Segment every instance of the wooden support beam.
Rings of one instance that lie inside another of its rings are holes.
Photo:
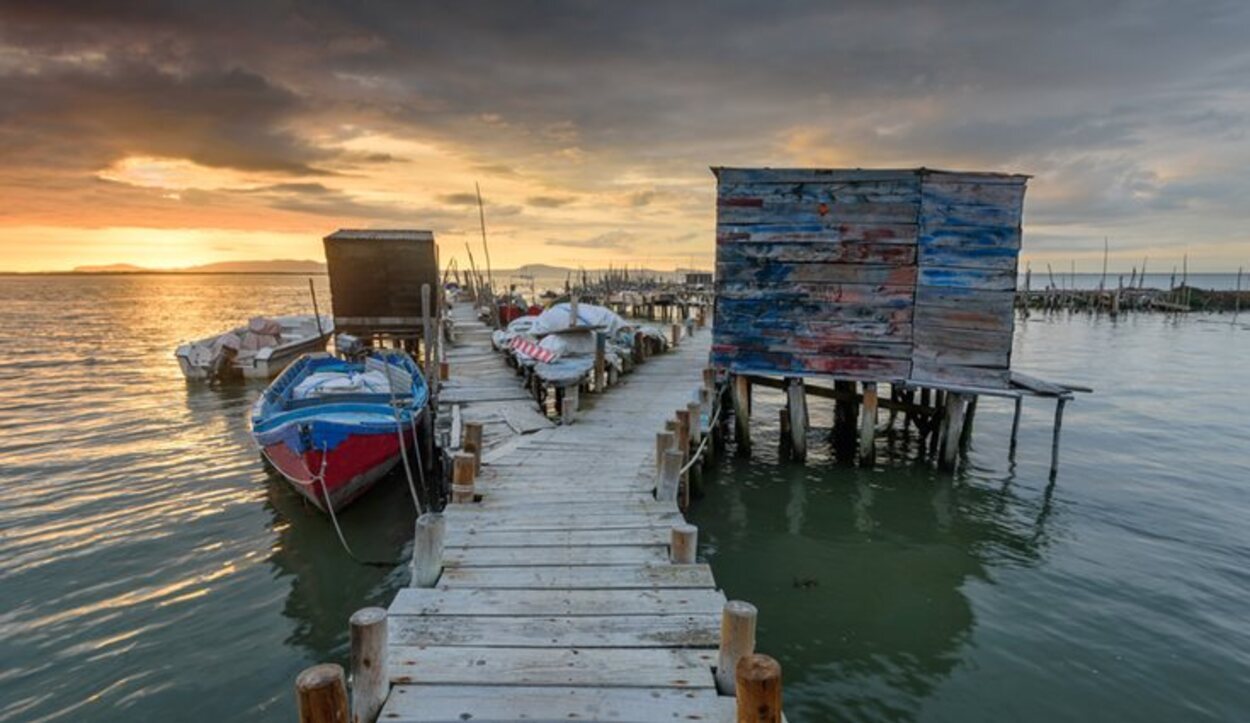
[[[463,425],[463,434],[462,451],[474,456],[474,472],[475,476],[481,473],[482,440],[483,428],[482,422],[465,422]]]
[[[739,660],[754,653],[758,612],[755,606],[741,600],[730,600],[725,603],[722,612],[720,644],[715,679],[718,691],[723,695],[733,695],[736,688],[736,671]]]
[[[741,456],[749,456],[751,449],[750,426],[750,413],[751,381],[748,377],[741,375],[735,375],[733,379],[732,395],[735,418],[735,428],[738,453]]]
[[[877,386],[875,382],[863,382],[863,387],[861,411],[859,422],[859,459],[861,464],[871,466],[875,458],[875,439],[877,419],[877,409],[878,405]]]
[[[442,572],[446,523],[442,513],[427,512],[419,517],[415,524],[414,547],[411,569],[411,587],[430,588],[435,586]]]
[[[789,427],[791,446],[791,453],[794,459],[802,462],[806,459],[807,447],[808,416],[804,383],[801,377],[787,378],[787,408],[789,415]]]
[[[369,607],[356,611],[349,620],[350,636],[350,657],[352,674],[351,709],[351,723],[374,723],[384,704],[389,691],[389,677],[387,671],[387,611],[379,607]]]
[[[1064,407],[1066,403],[1067,399],[1059,396],[1056,400],[1056,406],[1052,442],[1051,466],[1049,475],[1051,480],[1056,479],[1059,461],[1060,440]]]
[[[958,438],[963,426],[963,422],[967,401],[964,394],[953,392],[947,392],[945,402],[945,412],[939,432],[940,438],[938,447],[939,451],[939,467],[946,470],[954,469],[959,449]]]
[[[1018,396],[1015,400],[1013,418],[1011,430],[1010,445],[1010,453],[1014,454],[1017,445],[1018,433],[1021,419],[1023,398]]]
[[[840,381],[835,381],[835,392],[840,392],[835,399],[833,434],[834,448],[843,459],[849,459],[854,452],[857,426],[857,404],[858,396],[855,392],[855,383],[851,381]]]
[[[782,675],[780,663],[767,655],[753,654],[740,659],[736,671],[736,723],[782,723]]]
[[[687,523],[682,523],[673,526],[671,530],[670,555],[670,561],[675,564],[695,564],[697,552],[697,527]]]
[[[959,444],[961,450],[967,450],[970,444],[973,430],[974,420],[979,398],[980,397],[973,394],[967,404],[963,424],[960,431]]]
[[[343,723],[349,719],[349,712],[344,669],[336,664],[318,664],[305,669],[297,676],[296,683],[297,704],[300,723]]]

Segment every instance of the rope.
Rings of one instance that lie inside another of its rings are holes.
[[[678,476],[686,473],[702,455],[705,450],[709,440],[712,436],[711,431],[718,421],[723,407],[717,407],[714,415],[709,421],[709,433],[701,439],[700,444],[692,455],[690,460],[679,470]]]
[[[384,357],[383,362],[389,390],[391,403],[390,404],[396,424],[396,432],[406,477],[411,496],[418,518],[423,512],[416,490],[408,457],[406,444],[402,434],[402,423],[391,374],[391,366],[390,359]],[[411,414],[414,440],[416,439],[416,431],[417,415]],[[423,470],[421,470],[422,482],[424,487]],[[418,449],[417,454],[421,454]]]
[[[323,445],[322,452],[321,469],[313,479],[312,484],[314,488],[320,482],[326,510],[331,519],[337,535],[344,549],[351,558],[360,564],[379,567],[393,567],[403,564],[403,560],[379,561],[365,560],[357,556],[350,547],[340,526],[324,480],[328,456],[328,446]]]

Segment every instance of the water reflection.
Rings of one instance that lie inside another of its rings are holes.
[[[918,453],[914,440],[883,434],[878,466],[868,471],[838,463],[823,430],[813,430],[806,465],[780,461],[777,430],[761,422],[775,418],[781,399],[760,393],[753,431],[756,458],[747,461],[724,455],[691,516],[700,527],[703,549],[727,595],[747,599],[760,607],[759,647],[780,660],[786,673],[787,711],[793,720],[895,720],[916,718],[922,704],[960,664],[976,623],[974,608],[965,590],[969,585],[992,584],[996,571],[1008,566],[1031,566],[1042,558],[1048,541],[1044,529],[1051,509],[1047,495],[1017,494],[1012,471],[992,481],[970,471],[952,478],[913,463]],[[831,418],[832,410],[813,407],[813,419]]]

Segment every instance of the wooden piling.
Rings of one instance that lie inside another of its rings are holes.
[[[445,531],[446,527],[445,519],[441,513],[426,512],[419,517],[415,523],[414,546],[411,568],[411,587],[430,588],[435,586],[441,574],[443,563]]]
[[[732,399],[735,417],[735,429],[738,454],[742,456],[749,456],[751,450],[750,427],[750,406],[751,384],[749,378],[743,375],[733,376]]]
[[[730,600],[725,603],[722,614],[720,643],[715,681],[719,692],[723,695],[733,695],[736,688],[736,671],[739,660],[754,653],[758,611],[754,605],[741,600]]]
[[[572,424],[575,418],[576,406],[576,401],[566,393],[561,401],[561,420],[563,424],[568,425]]]
[[[960,393],[950,392],[946,394],[943,420],[939,432],[940,437],[938,446],[939,454],[939,467],[949,470],[954,468],[959,448],[958,437],[962,429],[966,403],[964,395]]]
[[[975,416],[979,399],[979,395],[972,395],[966,405],[966,410],[960,431],[959,446],[961,450],[965,450],[969,447],[972,436]]]
[[[792,456],[799,461],[805,460],[807,451],[807,433],[808,417],[804,384],[802,377],[794,377],[786,379],[787,408],[789,413],[789,426]]]
[[[349,719],[349,711],[344,669],[338,664],[318,664],[305,669],[297,676],[296,683],[297,704],[300,723],[346,723]]]
[[[674,347],[678,346],[680,340],[681,330],[681,324],[672,323],[671,326],[671,345]]]
[[[698,401],[694,401],[687,404],[687,415],[689,422],[689,429],[690,445],[693,455],[693,450],[697,449],[702,440],[702,404]]]
[[[674,433],[665,431],[656,433],[656,461],[657,475],[662,468],[664,456],[665,452],[676,447],[676,437]]]
[[[782,673],[780,664],[770,656],[759,654],[752,654],[742,658],[738,663],[735,671],[736,689],[736,723],[782,723]]]
[[[475,463],[473,454],[462,452],[453,455],[453,492],[452,503],[469,503],[474,502],[474,477]]]
[[[1052,450],[1050,471],[1049,475],[1051,480],[1056,479],[1059,460],[1060,439],[1064,407],[1066,403],[1067,399],[1061,396],[1057,397],[1052,440]]]
[[[449,363],[445,361],[439,361],[439,369],[438,378],[442,381],[447,381],[450,377],[450,372]]]
[[[387,632],[387,611],[379,607],[368,607],[357,611],[350,617],[350,657],[352,674],[351,707],[351,723],[374,723],[386,699],[389,688],[389,680],[386,668]]]
[[[670,502],[676,504],[680,482],[680,471],[683,463],[684,455],[676,449],[669,449],[664,452],[659,481],[656,496],[659,502]]]
[[[594,378],[593,382],[595,391],[601,393],[606,389],[606,348],[607,336],[602,332],[595,332],[595,346],[594,365],[593,370]]]
[[[1023,399],[1023,396],[1016,396],[1014,403],[1014,412],[1011,430],[1010,445],[1010,452],[1014,453],[1017,445],[1018,433],[1021,419]]]
[[[480,422],[466,422],[463,426],[463,433],[462,450],[474,456],[474,475],[477,476],[481,471],[482,442],[483,424]]]
[[[875,454],[875,441],[878,401],[876,382],[864,382],[863,386],[861,410],[859,421],[859,459],[861,464],[870,465],[874,462]]]
[[[687,523],[681,523],[673,526],[671,530],[670,553],[670,561],[674,564],[692,564],[696,563],[697,543],[697,527]]]

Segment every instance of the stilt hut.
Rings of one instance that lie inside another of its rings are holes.
[[[441,301],[436,244],[432,232],[427,230],[365,230],[341,229],[323,238],[330,282],[336,329],[362,338],[372,343],[396,343],[415,351],[417,341],[427,337],[426,327],[440,316]]]

